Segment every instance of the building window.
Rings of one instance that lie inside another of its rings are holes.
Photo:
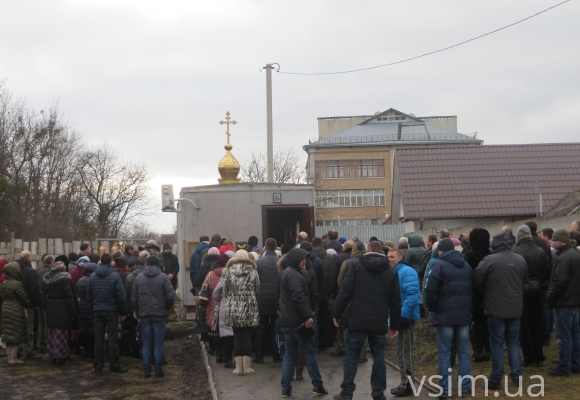
[[[365,189],[363,190],[351,190],[329,191],[317,191],[316,195],[317,199],[317,207],[324,208],[353,207],[364,207],[385,206],[385,189]]]
[[[316,161],[315,166],[317,178],[328,179],[348,179],[364,177],[384,177],[385,175],[384,159],[356,159],[354,160],[328,160]]]
[[[382,221],[378,219],[372,218],[367,219],[341,219],[325,220],[319,221],[318,226],[346,226],[367,225],[379,225]]]

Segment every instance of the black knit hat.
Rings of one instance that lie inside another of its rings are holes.
[[[146,260],[146,265],[149,266],[149,265],[160,266],[159,258],[155,256],[148,256]]]

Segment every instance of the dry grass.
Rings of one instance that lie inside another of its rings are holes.
[[[540,388],[532,386],[541,383],[539,378],[530,379],[531,376],[538,375],[542,376],[544,380],[544,397],[551,400],[580,399],[580,374],[565,378],[548,376],[548,372],[556,366],[552,361],[558,359],[558,350],[557,341],[553,339],[550,347],[544,347],[544,353],[546,360],[542,368],[523,368],[523,386],[522,395],[516,398],[538,398],[527,394],[528,386],[532,384],[531,393],[536,395]],[[414,356],[415,368],[415,373],[417,377],[437,375],[437,349],[435,328],[429,328],[423,320],[417,324]],[[488,376],[491,372],[491,361],[471,364],[473,376],[481,375]],[[396,346],[396,341],[389,341],[385,355],[387,359],[397,365]],[[485,392],[481,385],[483,381],[479,380],[476,386],[476,394],[474,398],[485,398]],[[510,372],[506,356],[505,361],[505,371]],[[513,394],[518,390],[513,387],[509,387],[509,392]],[[502,389],[499,397],[508,398]],[[491,390],[487,396],[494,399],[494,394]],[[455,376],[455,387],[457,381]]]

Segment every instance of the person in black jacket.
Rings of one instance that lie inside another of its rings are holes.
[[[31,359],[37,359],[41,357],[33,351],[34,347],[34,327],[35,313],[37,313],[41,306],[41,298],[38,275],[36,270],[32,266],[32,255],[30,251],[22,251],[20,254],[20,258],[17,262],[21,268],[21,282],[25,292],[31,308],[27,309],[27,314],[26,321],[28,342],[23,344],[23,348],[25,357]]]
[[[564,228],[554,231],[552,238],[554,245],[557,249],[557,257],[553,269],[547,296],[548,305],[554,309],[554,316],[559,349],[559,361],[555,369],[549,372],[553,376],[568,376],[572,373],[580,373],[580,251],[570,244],[570,235]]]
[[[292,391],[291,378],[293,374],[297,348],[301,347],[304,352],[309,375],[314,386],[314,393],[321,395],[328,393],[323,384],[319,369],[317,358],[317,351],[314,341],[314,335],[304,342],[298,334],[298,328],[303,325],[307,329],[312,328],[314,322],[306,282],[300,270],[305,268],[308,252],[299,248],[293,248],[286,256],[287,268],[282,271],[279,282],[280,304],[280,314],[278,325],[281,329],[285,338],[286,351],[283,362],[281,383],[283,397],[289,397]]]
[[[163,259],[163,264],[165,267],[165,271],[174,289],[178,288],[177,287],[177,281],[178,275],[180,268],[178,257],[172,253],[172,248],[170,244],[163,244],[163,252],[161,256]]]
[[[331,310],[329,307],[329,296],[334,292],[337,285],[336,279],[332,280],[332,270],[334,269],[335,263],[332,255],[328,254],[326,250],[322,246],[322,240],[316,236],[312,241],[313,250],[321,261],[322,272],[323,280],[319,289],[318,319],[319,333],[319,337],[318,342],[320,351],[323,351],[332,345],[332,335],[333,327],[331,315]]]
[[[73,327],[72,323],[77,318],[78,312],[78,306],[72,286],[71,277],[66,271],[66,266],[61,260],[52,266],[52,272],[45,277],[46,285],[46,317],[47,325],[49,329],[47,341],[47,356],[52,358],[54,364],[62,365],[69,356],[69,330]]]
[[[275,239],[270,238],[265,241],[266,252],[257,262],[257,268],[260,284],[260,290],[257,299],[260,317],[260,324],[256,331],[255,342],[256,354],[254,362],[260,364],[264,362],[263,358],[266,350],[270,346],[272,353],[274,364],[281,361],[279,352],[275,342],[276,335],[275,328],[278,310],[277,287],[278,269],[277,265],[279,258],[276,253],[277,243]]]
[[[348,400],[352,399],[355,388],[354,380],[357,372],[357,363],[362,346],[367,337],[371,350],[373,361],[371,379],[372,399],[384,399],[384,392],[386,388],[386,366],[384,358],[385,340],[385,334],[390,331],[390,338],[397,337],[401,315],[401,297],[397,270],[391,266],[383,252],[382,246],[377,240],[368,244],[367,253],[352,264],[336,300],[333,311],[334,326],[347,325],[348,329],[346,340],[346,355],[343,367],[344,371],[340,394],[333,396],[337,400]],[[345,310],[350,302],[350,308],[346,318],[342,318]]]
[[[324,246],[325,249],[329,249],[331,248],[333,249],[339,254],[346,250],[346,247],[342,247],[344,246],[338,241],[338,232],[333,229],[328,231],[328,236],[329,240]]]
[[[532,238],[531,231],[528,225],[521,225],[516,232],[516,245],[513,249],[514,253],[521,255],[525,260],[528,268],[527,279],[524,286],[523,309],[521,320],[520,335],[520,343],[524,357],[523,366],[527,367],[532,366],[542,367],[545,359],[543,352],[543,342],[544,330],[542,319],[538,317],[542,314],[543,307],[541,286],[543,281],[549,278],[549,268],[544,251],[532,242]]]

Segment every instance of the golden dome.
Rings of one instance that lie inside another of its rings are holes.
[[[231,184],[240,182],[240,178],[237,177],[240,170],[240,164],[231,153],[232,145],[228,143],[223,147],[226,149],[226,153],[219,163],[218,168],[221,177],[218,180],[219,184]]]

